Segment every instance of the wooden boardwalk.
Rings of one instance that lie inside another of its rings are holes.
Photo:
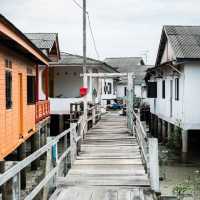
[[[138,144],[135,138],[128,133],[126,117],[120,116],[115,112],[109,113],[103,116],[101,120],[98,124],[88,131],[87,135],[81,146],[81,152],[74,163],[67,176],[67,177],[57,179],[58,188],[52,197],[52,199],[65,200],[65,199],[70,200],[153,200],[150,190],[150,185],[149,180],[143,165]]]

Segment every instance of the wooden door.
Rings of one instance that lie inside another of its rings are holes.
[[[22,75],[20,72],[18,75],[18,103],[19,101],[18,105],[18,109],[19,111],[18,113],[19,129],[19,133],[20,139],[23,135],[23,88]]]

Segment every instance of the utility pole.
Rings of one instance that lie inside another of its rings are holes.
[[[86,23],[87,12],[86,7],[86,0],[83,0],[83,75],[84,73],[83,78],[83,84],[84,88],[88,88],[88,83],[87,79],[88,79],[86,75],[87,71],[87,59],[86,54],[87,48],[86,44],[87,44]],[[88,107],[87,102],[87,94],[86,94],[83,100],[84,102],[84,112],[83,116],[86,123],[85,128],[86,132],[88,128],[87,119],[87,112],[88,114],[87,105]]]
[[[86,8],[86,0],[83,0],[83,73],[86,73],[86,49],[87,51],[86,44],[87,40],[86,29],[86,17],[87,13]]]

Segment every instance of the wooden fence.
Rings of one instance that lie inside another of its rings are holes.
[[[47,137],[47,144],[23,160],[19,162],[7,171],[0,175],[0,186],[2,186],[8,182],[13,181],[12,188],[13,196],[12,198],[16,200],[21,200],[20,181],[20,175],[21,171],[45,154],[46,154],[47,158],[45,173],[45,177],[43,179],[25,198],[25,200],[31,200],[35,198],[40,192],[43,188],[43,199],[48,199],[49,192],[50,186],[49,182],[56,178],[56,176],[61,176],[66,174],[67,169],[67,165],[73,165],[73,163],[81,149],[81,143],[88,129],[86,129],[88,121],[92,120],[94,122],[100,118],[101,113],[97,111],[97,107],[96,105],[88,109],[88,112],[92,110],[92,115],[85,120],[83,114],[79,119],[77,123],[71,123],[70,128],[59,135],[55,137]],[[63,146],[62,151],[59,155],[59,150],[58,143],[63,140],[64,148]],[[67,137],[68,139],[70,134],[70,143],[71,144],[67,145]]]

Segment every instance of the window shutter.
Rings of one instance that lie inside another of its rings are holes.
[[[148,82],[147,87],[147,97],[150,98],[157,98],[157,82]]]
[[[30,104],[34,104],[35,102],[35,77],[33,76],[27,76],[27,103]]]
[[[162,98],[165,99],[165,80],[163,80],[162,83]]]
[[[127,96],[127,87],[124,87],[124,96]]]
[[[176,78],[175,81],[175,100],[177,100],[178,102],[179,98],[179,78]]]
[[[6,85],[6,109],[10,109],[12,106],[12,72],[10,71],[6,71],[5,77]]]

